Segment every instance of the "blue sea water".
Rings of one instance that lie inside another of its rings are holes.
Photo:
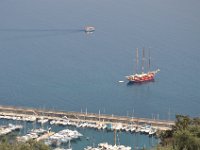
[[[97,112],[119,115],[126,115],[139,117],[160,118],[164,119],[173,118],[178,113],[194,116],[200,116],[200,95],[199,91],[200,87],[200,68],[199,64],[200,56],[200,1],[196,0],[114,0],[27,0],[0,0],[0,105],[12,105],[54,109],[70,111],[80,111]],[[124,76],[134,73],[135,53],[135,49],[139,48],[141,53],[143,46],[147,49],[151,48],[151,69],[161,68],[157,75],[154,82],[139,85],[137,84],[129,85]],[[83,30],[86,25],[93,25],[97,30],[92,34],[86,34]],[[118,80],[124,80],[124,83],[119,83]]]
[[[90,112],[96,112],[100,111],[111,114],[128,115],[134,108],[135,115],[142,117],[150,117],[155,114],[159,114],[160,118],[167,118],[168,111],[171,110],[171,114],[181,113],[196,116],[200,114],[199,109],[200,93],[199,95],[200,83],[198,78],[200,74],[199,60],[200,56],[199,47],[200,49],[200,12],[199,10],[200,2],[196,0],[189,1],[185,0],[181,1],[179,0],[175,1],[169,0],[165,1],[155,0],[148,1],[144,0],[111,1],[83,0],[20,0],[16,1],[12,0],[1,0],[0,3],[0,71],[0,103],[3,105],[13,105],[60,109],[70,111],[78,111],[87,109]],[[155,82],[139,85],[127,85],[127,81],[124,83],[118,83],[118,80],[125,80],[124,76],[133,73],[134,69],[135,48],[143,49],[141,47],[151,48],[152,69],[160,68],[161,70],[155,78]],[[88,35],[83,32],[83,28],[87,25],[91,25],[96,27],[96,31],[92,34]]]

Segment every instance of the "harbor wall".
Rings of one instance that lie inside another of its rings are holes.
[[[115,124],[120,123],[128,125],[129,124],[135,124],[140,125],[149,124],[156,127],[161,130],[170,130],[175,123],[174,121],[168,120],[158,120],[147,118],[130,117],[124,116],[118,116],[106,114],[86,113],[76,112],[58,111],[47,109],[41,109],[24,107],[8,106],[4,106],[0,105],[0,115],[17,116],[21,117],[28,116],[33,116],[37,118],[37,119],[46,118],[50,120],[58,120],[64,118],[66,118],[72,121],[79,122],[85,122],[104,123],[108,123]]]

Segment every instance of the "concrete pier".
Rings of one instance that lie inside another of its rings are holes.
[[[141,118],[122,116],[117,116],[105,114],[86,113],[74,112],[57,111],[53,110],[49,110],[45,109],[45,110],[33,108],[20,107],[8,106],[4,106],[0,105],[0,115],[10,116],[17,117],[22,117],[33,116],[37,118],[38,119],[45,118],[51,120],[58,120],[63,118],[63,117],[67,118],[66,117],[70,120],[76,122],[87,122],[104,123],[108,123],[115,124],[119,123],[126,124],[126,125],[134,123],[138,125],[149,124],[153,126],[158,128],[160,130],[170,130],[171,128],[175,123],[174,121],[164,120],[158,120],[146,118]]]

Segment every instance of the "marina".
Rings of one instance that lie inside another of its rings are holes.
[[[22,130],[22,125],[21,128],[16,128],[16,131],[21,131],[19,132],[18,132],[17,141],[21,142],[25,142],[32,139],[33,140],[42,141],[47,145],[57,150],[67,150],[65,149],[70,150],[75,149],[71,147],[70,141],[77,143],[77,144],[84,140],[86,138],[86,140],[90,140],[88,136],[87,138],[82,136],[86,133],[82,134],[76,130],[67,129],[68,127],[62,130],[56,131],[51,131],[51,127],[47,129],[43,129],[47,127],[48,126],[45,127],[33,129],[29,129],[25,135],[21,135],[19,134]],[[107,143],[111,143],[105,140],[97,145],[97,147],[95,147],[94,143],[92,146],[89,144],[85,146],[84,145],[84,150],[113,150],[131,150],[131,147],[120,144],[118,135],[115,135],[121,133],[116,130],[115,130],[114,134],[115,138],[115,144],[113,145]],[[18,127],[18,125],[9,124],[8,126],[12,127],[14,126]],[[116,136],[118,139],[118,144],[116,141]]]
[[[77,149],[73,147],[80,144],[84,141],[89,144],[84,144],[81,149],[88,150],[132,150],[132,145],[123,144],[119,141],[122,133],[126,134],[123,136],[131,136],[131,138],[138,138],[135,134],[143,135],[147,137],[149,136],[149,139],[156,137],[156,134],[160,129],[156,127],[149,124],[141,124],[139,125],[133,122],[129,124],[117,122],[115,118],[115,122],[107,122],[96,120],[76,119],[65,116],[55,116],[51,117],[47,115],[36,115],[36,113],[39,113],[38,110],[27,108],[22,109],[27,110],[23,113],[16,112],[17,110],[21,111],[22,108],[13,108],[15,109],[15,113],[8,111],[9,110],[11,110],[11,107],[5,107],[7,111],[1,110],[0,116],[0,120],[4,122],[4,124],[9,124],[1,127],[7,127],[8,129],[12,128],[14,130],[5,134],[8,134],[16,130],[21,132],[18,132],[17,141],[21,142],[25,142],[32,139],[32,140],[41,141],[52,148],[59,150],[68,150]],[[107,139],[104,139],[98,142],[95,147],[93,136],[86,134],[86,129],[90,132],[94,132],[98,135],[100,133],[105,134],[105,133],[109,135],[112,140],[114,136],[114,143]],[[34,112],[34,114],[28,113],[27,109],[28,110]],[[43,109],[39,111],[43,111],[42,114],[45,114]],[[135,146],[138,145],[137,142],[133,145]],[[55,111],[55,112],[60,113],[62,112]],[[72,141],[73,146],[70,145]],[[13,125],[15,124],[21,124],[19,125]],[[161,129],[164,130],[163,126]],[[47,113],[47,110],[44,111]],[[141,148],[146,146],[142,146]]]
[[[85,127],[90,128],[102,129],[113,130],[136,131],[136,132],[143,131],[142,129],[143,129],[145,125],[149,125],[153,128],[155,128],[158,130],[170,130],[172,126],[173,124],[174,126],[174,121],[166,120],[159,120],[144,118],[136,118],[132,117],[118,116],[103,114],[88,113],[88,112],[84,113],[76,112],[69,112],[59,111],[45,110],[29,108],[25,108],[6,106],[0,106],[0,118],[15,120],[29,121],[31,122],[36,121],[42,124],[44,124],[48,122],[52,125],[54,124],[59,125],[64,125],[62,126],[68,125],[85,128]]]
[[[72,129],[72,125],[64,126],[65,125],[55,124],[50,124],[50,122],[44,124],[44,126],[39,123],[37,119],[36,120],[32,122],[30,121],[26,121],[20,120],[16,122],[14,121],[16,123],[20,123],[21,121],[21,125],[24,121],[24,129],[22,127],[15,130],[20,131],[18,132],[17,141],[21,142],[25,142],[29,140],[43,141],[46,145],[48,145],[52,148],[54,148],[58,150],[67,150],[77,149],[72,148],[70,142],[80,144],[80,142],[85,140],[87,141],[91,141],[92,136],[88,137],[86,134],[84,130],[86,130],[83,128],[89,128],[92,132],[91,128],[95,128],[97,132],[102,132],[97,127],[99,126],[91,126],[87,123],[83,123],[75,124],[78,126],[73,126],[74,128]],[[114,134],[115,139],[114,140],[114,145],[110,144],[113,143],[104,139],[102,142],[100,142],[95,148],[95,144],[89,144],[85,145],[82,149],[87,150],[108,150],[106,149],[115,150],[131,150],[131,147],[120,144],[119,139],[119,133],[125,131],[126,128],[121,127],[123,126],[117,125],[119,126],[113,127],[113,132],[107,132],[109,133]],[[26,131],[26,135],[21,132],[25,129],[27,125],[26,126],[27,122],[29,124],[37,124],[37,128],[35,125],[32,129],[27,127]],[[11,124],[7,125],[11,127],[15,126],[17,127],[18,125]],[[134,131],[128,130],[127,134],[128,133],[134,133]],[[55,130],[56,125],[60,129],[56,130]],[[9,121],[7,123],[11,121],[13,121],[9,119],[5,119]],[[116,138],[118,138],[118,143],[116,139]],[[105,129],[105,131],[108,130],[109,129]],[[48,126],[51,125],[51,127]]]
[[[117,116],[105,114],[98,114],[86,112],[70,112],[30,108],[20,107],[4,106],[0,106],[0,120],[7,120],[8,122],[12,122],[24,124],[25,128],[27,123],[31,125],[32,127],[25,130],[24,133],[17,136],[17,140],[21,142],[25,142],[31,139],[43,142],[53,148],[60,149],[72,146],[68,146],[72,142],[77,142],[80,144],[79,140],[89,141],[89,143],[82,146],[82,149],[87,150],[121,150],[119,149],[127,150],[131,150],[131,148],[128,144],[127,146],[120,144],[118,136],[118,144],[116,141],[116,135],[121,134],[126,134],[123,136],[130,134],[131,138],[135,137],[137,139],[137,134],[147,136],[149,136],[150,139],[156,137],[159,132],[166,130],[171,130],[172,126],[174,125],[174,121],[162,120],[151,119],[145,118],[139,118],[123,116]],[[92,135],[87,136],[86,129],[91,132],[102,133],[102,137],[105,132],[111,136],[112,139],[114,134],[114,145],[110,145],[110,141],[104,139],[98,142],[96,146],[90,143],[94,140]],[[18,129],[22,129],[22,126],[8,124],[9,133],[1,133],[7,134],[12,132],[9,128]]]

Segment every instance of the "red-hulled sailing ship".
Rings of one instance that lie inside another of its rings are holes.
[[[145,57],[145,51],[143,47],[142,62],[142,73],[138,73],[138,48],[136,50],[136,64],[135,68],[136,72],[135,70],[136,73],[132,75],[126,76],[126,77],[130,82],[139,83],[150,81],[154,80],[155,74],[161,70],[158,69],[154,71],[149,71],[145,73],[144,73]],[[149,59],[148,66],[148,70],[150,70],[150,50],[149,52]]]

